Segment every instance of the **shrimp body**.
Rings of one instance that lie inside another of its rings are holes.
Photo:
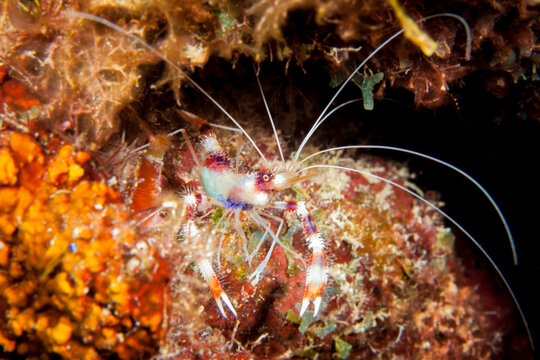
[[[263,207],[269,202],[269,194],[263,191],[257,189],[257,180],[259,171],[244,173],[237,173],[231,170],[221,171],[220,172],[203,167],[201,173],[201,180],[208,196],[220,203],[222,207],[229,209],[251,210],[255,207]]]
[[[226,153],[220,145],[213,130],[205,119],[184,111],[180,111],[183,117],[198,126],[202,134],[202,164],[200,164],[200,178],[206,194],[228,212],[233,211],[238,218],[239,211],[247,211],[249,216],[261,229],[266,231],[274,239],[266,258],[249,278],[257,278],[264,270],[269,258],[276,243],[283,245],[278,239],[283,221],[275,232],[271,228],[268,221],[261,216],[272,217],[263,211],[267,208],[274,208],[289,212],[293,212],[302,223],[303,231],[308,247],[312,252],[309,257],[307,264],[306,285],[300,315],[304,314],[310,303],[314,302],[314,317],[319,311],[323,293],[327,280],[327,257],[324,248],[324,241],[318,231],[312,216],[307,209],[304,201],[271,201],[271,194],[290,188],[292,184],[309,176],[298,176],[297,172],[284,170],[277,172],[266,169],[258,169],[250,171],[239,172],[233,169]],[[214,276],[212,281],[208,281],[207,271],[208,267],[205,263],[201,268],[201,272],[212,290],[220,282]],[[225,316],[219,300],[221,295],[226,297],[220,285],[217,292],[213,291],[221,312]],[[237,225],[237,231],[244,240],[244,249],[247,255],[246,240],[241,227]],[[229,304],[230,311],[235,313],[234,308]]]
[[[275,177],[270,171],[259,170],[243,172],[239,172],[233,168],[227,154],[220,145],[213,130],[205,120],[192,114],[182,111],[182,115],[189,120],[199,125],[202,136],[201,144],[202,146],[202,160],[200,172],[200,179],[207,195],[214,200],[221,206],[227,209],[252,210],[255,207],[261,208],[266,206],[269,201],[269,193],[274,190],[267,188],[268,183]]]

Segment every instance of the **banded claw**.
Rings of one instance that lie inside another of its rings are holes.
[[[208,284],[211,291],[215,299],[217,305],[223,317],[227,319],[227,316],[223,306],[223,301],[236,318],[237,314],[232,304],[227,295],[224,291],[216,274],[215,273],[209,260],[201,260],[198,264],[200,272],[205,280]]]
[[[322,248],[315,248],[311,255],[306,280],[306,287],[299,316],[302,317],[311,302],[314,304],[314,313],[313,317],[316,317],[319,311],[322,300],[322,295],[327,279],[327,270],[326,272],[327,260],[326,255]]]

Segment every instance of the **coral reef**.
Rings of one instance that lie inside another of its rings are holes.
[[[402,191],[380,181],[356,173],[331,170],[298,185],[284,199],[306,200],[313,211],[315,219],[325,238],[332,257],[330,271],[332,282],[326,292],[322,313],[315,320],[309,313],[299,320],[298,311],[304,288],[305,272],[296,258],[279,247],[275,249],[262,279],[249,283],[246,278],[255,270],[244,259],[241,239],[227,220],[222,224],[224,235],[221,256],[222,281],[239,315],[237,323],[222,317],[208,290],[198,294],[193,291],[206,288],[204,283],[187,285],[189,273],[196,279],[195,271],[185,256],[174,255],[176,273],[171,280],[171,321],[166,343],[161,349],[161,357],[184,358],[212,358],[225,353],[232,358],[315,358],[320,359],[343,358],[363,358],[384,359],[392,356],[418,358],[496,358],[503,355],[508,345],[512,354],[527,357],[526,339],[518,335],[510,341],[503,338],[515,325],[509,300],[499,299],[498,291],[488,283],[480,285],[469,277],[468,266],[454,256],[454,235],[444,226],[440,214]],[[361,169],[404,185],[415,187],[410,182],[411,175],[403,165],[371,157],[353,160],[341,153],[324,159],[318,163],[346,166]],[[287,218],[287,228],[281,240],[301,255],[308,253],[299,221],[292,216]],[[184,147],[170,163],[193,188],[197,186],[191,172],[184,171],[192,166],[189,150]],[[164,222],[152,225],[157,233],[162,234],[163,247],[175,241],[176,232],[171,230],[164,214]],[[254,249],[262,234],[259,228],[247,220],[243,220],[243,229],[251,240],[250,251]],[[272,159],[278,155],[272,135],[259,133],[258,142]],[[223,132],[221,138],[232,154],[241,147],[242,139]],[[201,251],[207,244],[179,242],[176,254]],[[197,221],[210,235],[221,215],[218,211],[210,219]],[[252,158],[256,152],[244,150],[243,157]],[[267,248],[258,255],[257,263],[263,261]],[[217,246],[217,234],[206,238]],[[162,183],[164,191],[171,185]],[[190,304],[180,300],[190,299]]]
[[[138,237],[132,221],[117,192],[100,182],[92,181],[87,172],[90,153],[75,150],[72,145],[64,144],[55,137],[41,136],[37,141],[27,134],[5,131],[0,138],[0,167],[2,174],[0,181],[0,243],[1,255],[0,306],[3,315],[0,321],[0,339],[4,353],[27,358],[42,358],[47,354],[57,354],[65,358],[97,359],[116,355],[123,359],[152,354],[160,342],[168,272],[167,263],[155,254],[146,239]]]
[[[213,122],[231,125],[186,79],[187,72],[239,120],[277,167],[278,152],[267,122],[253,72],[254,62],[280,130],[286,155],[291,154],[337,87],[365,56],[402,27],[410,30],[372,59],[341,99],[364,98],[361,107],[350,106],[312,140],[311,153],[327,145],[380,141],[383,127],[414,144],[422,131],[422,141],[444,142],[442,133],[452,138],[451,153],[469,158],[461,132],[449,134],[439,128],[426,136],[425,108],[447,110],[446,104],[462,104],[464,114],[469,114],[469,93],[474,93],[474,114],[490,112],[490,123],[540,123],[536,42],[539,14],[538,2],[490,1],[405,2],[304,0],[115,2],[107,0],[88,0],[76,2],[7,0],[0,5],[0,121],[0,341],[3,356],[31,358],[171,358],[186,359],[317,358],[529,358],[529,349],[507,294],[474,255],[468,255],[438,213],[398,189],[355,172],[325,171],[278,197],[307,201],[332,255],[329,286],[321,316],[297,318],[305,279],[304,265],[277,246],[263,276],[250,284],[247,279],[268,249],[266,244],[251,267],[245,260],[241,241],[229,220],[218,225],[221,209],[199,217],[198,224],[207,237],[193,241],[184,240],[180,231],[186,208],[177,192],[201,187],[192,155],[182,139],[164,134],[184,126],[193,140],[199,136],[177,113],[178,105]],[[195,266],[197,255],[216,250],[223,233],[220,276],[239,315],[238,321],[223,319]],[[368,171],[414,189],[412,172],[402,163],[378,157],[342,153],[321,157],[318,163],[347,166]],[[258,156],[242,136],[224,129],[218,138],[241,170],[258,165]],[[76,16],[68,10],[83,11],[103,17],[147,42],[186,72],[179,72],[125,33]],[[465,60],[466,37],[463,25],[454,19],[438,19],[413,27],[411,20],[443,11],[459,13],[471,26],[472,59]],[[286,224],[281,240],[301,255],[308,253],[297,219],[284,215]],[[253,247],[264,234],[246,218],[239,220]],[[379,107],[379,100],[405,102],[402,108]],[[435,193],[425,196],[442,206]],[[138,147],[147,141],[150,145],[143,152]]]

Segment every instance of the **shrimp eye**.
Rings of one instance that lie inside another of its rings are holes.
[[[259,172],[256,176],[256,185],[259,191],[270,192],[268,191],[273,191],[271,188],[271,181],[273,180],[274,176],[270,173]]]

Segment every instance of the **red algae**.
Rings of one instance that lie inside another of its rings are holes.
[[[6,111],[28,111],[33,107],[41,104],[40,100],[30,94],[29,93],[24,85],[15,79],[9,79],[7,68],[4,66],[0,65],[0,114]]]

